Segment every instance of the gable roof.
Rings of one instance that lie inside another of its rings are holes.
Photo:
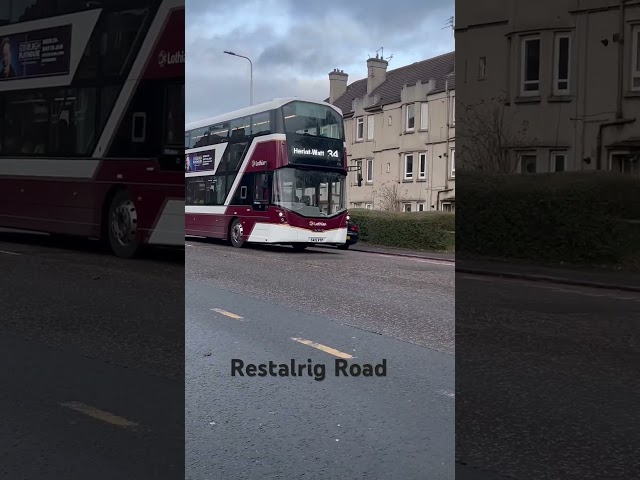
[[[380,106],[401,102],[401,92],[404,85],[414,85],[420,80],[423,84],[428,83],[430,79],[435,79],[436,83],[435,89],[431,93],[438,93],[445,90],[445,81],[449,81],[449,90],[455,89],[455,52],[450,52],[436,57],[387,71],[386,80],[373,91],[371,95],[379,95],[379,101],[376,105]],[[367,93],[367,77],[348,84],[347,91],[334,102],[335,106],[341,109],[346,116],[352,112],[352,103],[354,99],[364,97]],[[328,97],[324,102],[329,102]]]

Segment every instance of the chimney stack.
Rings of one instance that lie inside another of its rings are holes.
[[[344,73],[342,70],[334,69],[329,75],[330,88],[329,103],[334,104],[335,101],[346,92],[347,88],[348,74]]]
[[[375,58],[369,58],[367,61],[368,74],[367,85],[367,94],[371,94],[376,88],[386,80],[386,74],[388,62],[382,58],[378,58],[377,54]]]

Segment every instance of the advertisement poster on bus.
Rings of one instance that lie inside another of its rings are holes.
[[[188,172],[208,171],[215,170],[215,149],[211,149],[211,150],[189,154],[185,156],[185,171]]]
[[[68,74],[70,65],[71,25],[57,27],[9,35],[0,37],[1,47],[1,61],[0,80],[6,80]]]

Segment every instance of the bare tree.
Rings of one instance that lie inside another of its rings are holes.
[[[408,192],[407,190],[401,191],[399,184],[393,181],[389,181],[381,184],[379,188],[373,191],[373,198],[377,200],[374,202],[383,210],[398,212],[402,211],[402,205],[406,200]]]
[[[463,106],[463,114],[459,120],[456,135],[460,140],[458,146],[461,169],[479,170],[497,173],[514,173],[518,163],[513,161],[511,154],[512,149],[521,145],[528,126],[526,122],[521,122],[520,129],[516,128],[516,122],[507,114],[503,98],[495,97],[487,101],[483,100],[476,104]]]

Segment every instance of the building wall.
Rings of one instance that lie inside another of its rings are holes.
[[[376,112],[366,112],[362,102],[355,101],[354,117],[345,119],[348,163],[353,166],[362,161],[363,185],[357,187],[357,172],[352,172],[349,179],[347,199],[350,208],[358,207],[379,209],[385,206],[383,198],[395,190],[402,203],[411,205],[411,211],[442,209],[444,200],[446,209],[455,201],[455,173],[451,171],[451,152],[455,152],[455,124],[447,125],[447,112],[453,119],[453,109],[447,109],[447,94],[443,92],[433,95],[426,94],[430,85],[420,84],[403,88],[402,102],[385,106]],[[413,132],[406,132],[407,104],[415,104],[415,123]],[[413,170],[411,179],[405,178],[405,159],[407,154],[413,154]],[[422,128],[422,103],[428,103],[427,128]],[[357,140],[357,118],[363,118],[363,140]],[[425,176],[420,178],[420,154],[426,155]],[[371,115],[374,119],[373,138],[368,138],[368,119]],[[454,104],[455,92],[450,90],[450,105]],[[372,173],[368,172],[368,166],[372,166]],[[440,190],[450,190],[439,195]]]
[[[478,8],[477,2],[462,0],[459,11],[467,14],[457,17],[456,43],[458,47],[457,64],[457,81],[463,84],[458,98],[459,108],[502,95],[509,124],[515,130],[524,130],[520,147],[513,150],[514,168],[518,171],[516,163],[519,153],[535,152],[537,156],[536,172],[553,171],[552,153],[566,152],[566,170],[593,170],[598,168],[598,136],[601,124],[616,119],[618,43],[613,40],[619,28],[618,0],[591,0],[587,1],[559,0],[541,9],[533,2],[503,0],[483,3],[482,24],[478,25],[478,18],[468,13],[467,8]],[[631,92],[631,74],[633,39],[631,35],[632,25],[640,22],[640,0],[626,3],[624,53],[623,118],[640,118],[640,92]],[[541,55],[539,95],[527,96],[521,91],[522,71],[522,39],[533,34],[540,38]],[[570,36],[569,93],[562,95],[554,94],[555,37],[566,33]],[[603,130],[601,156],[602,168],[609,168],[606,145],[640,136],[640,125],[636,122]],[[461,152],[471,146],[462,126],[458,142]],[[485,79],[479,76],[481,57],[487,58]]]

